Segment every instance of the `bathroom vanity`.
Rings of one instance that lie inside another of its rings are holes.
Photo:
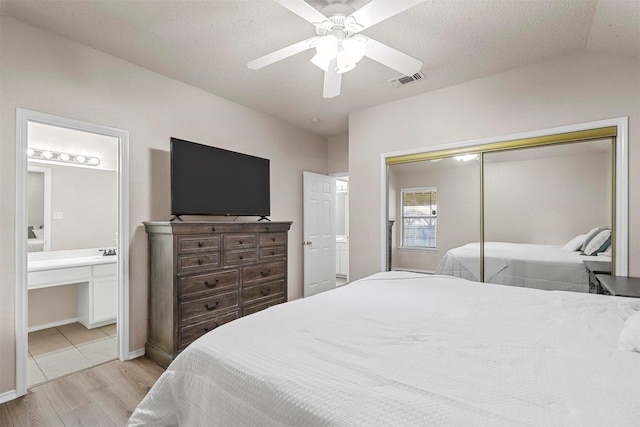
[[[28,253],[28,289],[31,290],[73,284],[77,284],[78,294],[78,321],[89,329],[110,324],[116,322],[118,302],[117,255],[104,256],[98,249],[82,249],[59,251]]]

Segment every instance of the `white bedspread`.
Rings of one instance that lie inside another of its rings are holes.
[[[283,304],[221,326],[193,343],[169,366],[130,418],[129,425],[238,426],[425,426],[429,425],[488,426],[637,426],[640,421],[640,354],[617,350],[617,338],[625,320],[640,307],[640,300],[591,294],[543,291],[471,282],[462,279],[402,272],[378,274],[316,296]]]
[[[593,259],[603,260],[603,257],[581,255],[576,252],[566,252],[559,246],[497,242],[485,242],[485,282],[508,285],[548,290],[562,290],[582,292],[588,292],[589,287],[587,271],[583,263],[584,260]],[[454,249],[447,252],[436,268],[435,273],[454,276],[478,281],[480,276],[479,255],[479,243],[471,243]]]

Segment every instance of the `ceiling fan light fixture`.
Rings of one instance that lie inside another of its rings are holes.
[[[321,37],[319,39],[316,46],[316,50],[317,54],[327,58],[330,60],[336,56],[338,51],[338,39],[333,35],[329,34]]]
[[[356,64],[361,60],[365,53],[368,39],[366,37],[359,35],[355,35],[355,36],[342,39],[341,48],[338,53],[337,63],[338,69],[338,73],[344,73],[355,68]]]
[[[338,50],[338,39],[333,35],[325,35],[317,39],[316,47],[316,54],[310,61],[321,69],[326,72],[332,59],[336,57]]]

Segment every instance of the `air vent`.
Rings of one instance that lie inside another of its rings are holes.
[[[426,77],[421,71],[410,76],[401,76],[388,80],[388,82],[391,86],[395,88],[418,81],[422,80]]]

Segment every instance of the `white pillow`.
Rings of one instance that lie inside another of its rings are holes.
[[[589,241],[584,250],[585,255],[594,255],[607,249],[611,244],[611,230],[607,229],[599,232],[598,234]]]
[[[637,312],[627,319],[619,336],[618,347],[621,350],[640,352],[640,312]]]
[[[595,227],[587,232],[585,235],[585,240],[582,245],[580,249],[583,251],[585,250],[588,244],[601,230],[599,227]]]
[[[586,238],[586,234],[582,234],[577,236],[572,239],[566,244],[563,246],[563,250],[569,252],[577,251],[577,250],[581,249],[582,246]]]

